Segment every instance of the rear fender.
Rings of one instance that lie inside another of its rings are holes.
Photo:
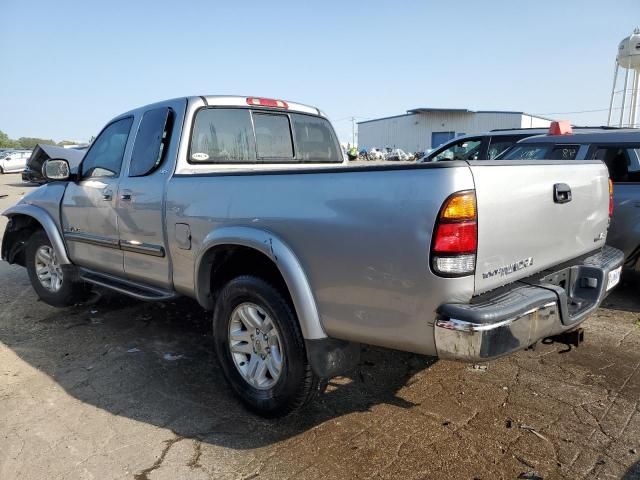
[[[303,336],[307,340],[323,339],[327,336],[321,324],[317,307],[311,288],[304,270],[295,254],[284,242],[271,232],[249,227],[223,227],[210,232],[204,239],[195,263],[195,275],[196,297],[200,304],[207,308],[212,308],[208,282],[209,268],[206,260],[208,251],[219,245],[236,245],[252,248],[262,253],[272,260],[280,272],[286,284],[292,299],[300,324]]]

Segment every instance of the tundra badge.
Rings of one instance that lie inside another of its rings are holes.
[[[485,279],[497,276],[500,277],[506,276],[515,272],[529,267],[533,265],[533,257],[529,257],[510,264],[482,273],[483,279]]]

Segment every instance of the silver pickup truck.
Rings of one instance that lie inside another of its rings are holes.
[[[48,160],[43,170],[49,182],[3,213],[9,218],[1,249],[2,259],[25,266],[38,297],[51,305],[62,306],[80,302],[94,284],[145,300],[167,300],[181,294],[196,299],[212,316],[217,357],[232,388],[251,409],[265,416],[283,415],[308,402],[329,378],[346,372],[358,362],[360,342],[473,363],[488,360],[528,347],[541,339],[575,330],[618,281],[623,253],[605,245],[609,216],[610,189],[606,167],[600,161],[459,161],[417,164],[345,165],[334,130],[320,109],[295,103],[255,97],[202,96],[177,99],[142,107],[116,117],[99,134],[76,170],[60,159]]]

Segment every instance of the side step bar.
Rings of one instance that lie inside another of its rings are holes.
[[[173,299],[179,296],[177,292],[158,288],[125,279],[112,275],[83,268],[79,268],[79,276],[83,281],[110,289],[117,292],[142,300],[149,301],[164,301]]]

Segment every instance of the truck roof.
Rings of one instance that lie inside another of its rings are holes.
[[[283,110],[294,111],[325,116],[319,109],[312,106],[286,100],[252,96],[234,96],[212,95],[204,95],[200,97],[210,106],[232,106],[245,107],[249,106],[261,108],[272,108],[276,110]],[[271,104],[278,102],[286,107],[279,107]]]
[[[326,117],[325,113],[316,107],[286,100],[268,98],[264,97],[231,95],[191,95],[193,96],[179,97],[172,99],[168,99],[134,108],[115,117],[110,121],[141,111],[145,111],[172,101],[181,100],[189,102],[196,100],[202,101],[208,106],[217,106],[248,107],[266,109],[277,111],[297,112]]]
[[[540,135],[529,137],[519,141],[518,144],[550,143],[575,144],[614,143],[640,143],[640,129],[630,129],[608,130],[576,133],[568,135]]]

